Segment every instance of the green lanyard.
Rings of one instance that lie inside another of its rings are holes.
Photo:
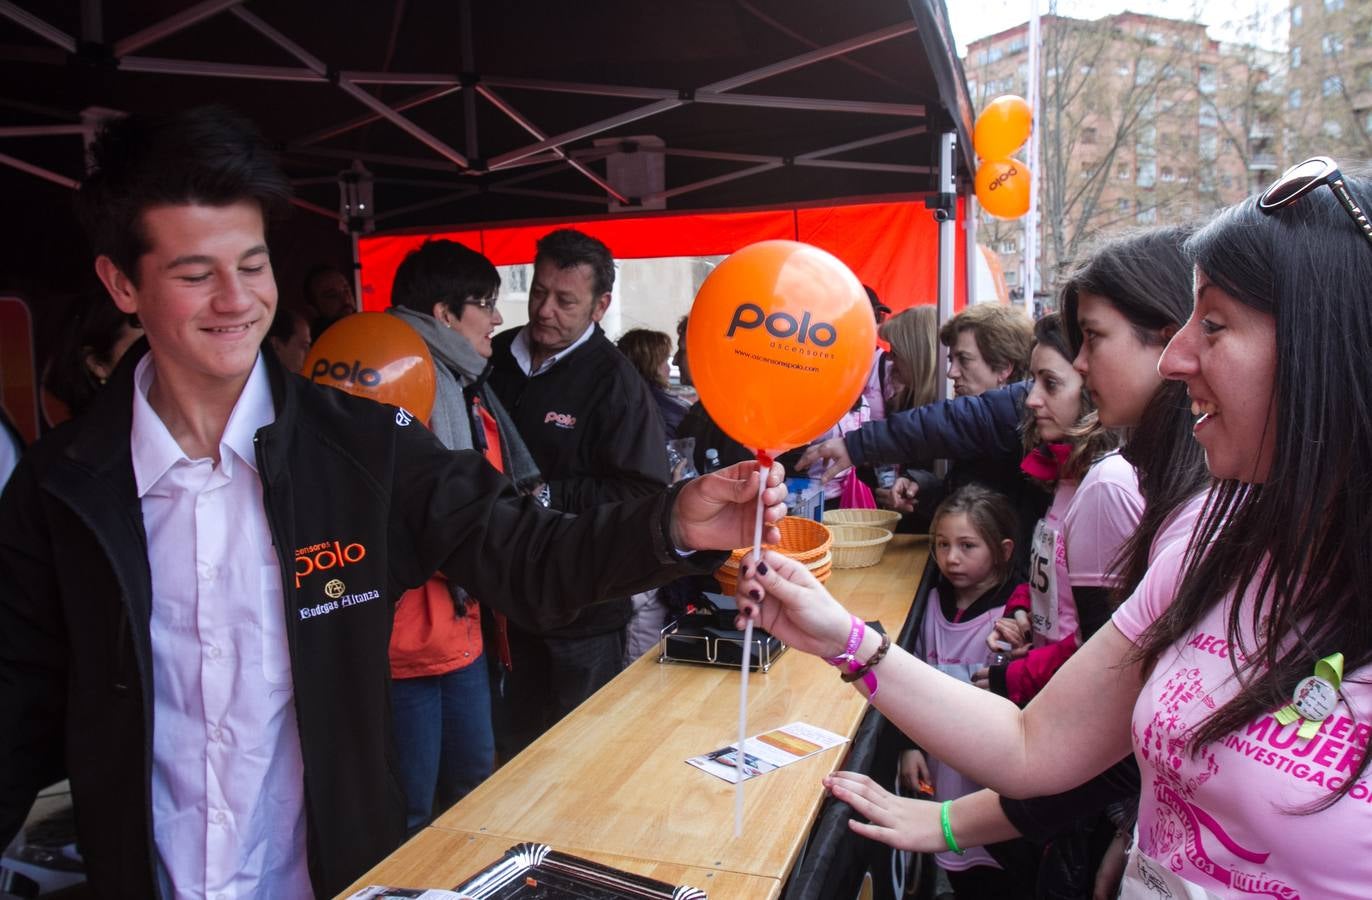
[[[1342,653],[1334,653],[1318,661],[1314,668],[1314,674],[1303,679],[1296,687],[1291,703],[1277,711],[1275,718],[1283,726],[1301,720],[1298,736],[1307,740],[1316,734],[1322,721],[1330,715],[1338,703],[1338,691],[1342,680],[1344,658]]]

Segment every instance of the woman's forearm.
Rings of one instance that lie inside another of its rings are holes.
[[[1002,808],[1000,795],[989,789],[984,789],[953,800],[949,810],[949,824],[957,844],[963,849],[1010,840],[1019,837],[1020,833],[1010,821]]]
[[[1137,666],[1126,662],[1133,645],[1109,624],[1070,659],[1038,697],[1023,711],[1007,700],[940,672],[895,646],[874,670],[880,686],[873,705],[932,756],[955,762],[960,773],[1009,797],[1030,797],[1066,791],[1110,766],[1130,751],[1129,723],[1139,686]],[[874,653],[880,638],[869,630],[857,655],[865,660]]]

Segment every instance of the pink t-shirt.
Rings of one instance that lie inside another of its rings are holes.
[[[1097,587],[1111,586],[1117,582],[1109,573],[1121,548],[1137,529],[1144,510],[1144,501],[1139,491],[1136,469],[1117,452],[1110,452],[1097,461],[1083,477],[1064,518],[1063,532],[1070,586]]]
[[[1199,521],[1209,495],[1209,490],[1205,489],[1194,495],[1175,509],[1159,528],[1153,539],[1149,552],[1150,565],[1155,562],[1161,551],[1172,543],[1180,541],[1185,546]]]
[[[960,680],[970,683],[973,672],[988,664],[987,638],[1004,609],[993,608],[973,618],[958,622],[950,622],[943,613],[938,590],[934,588],[929,591],[918,647],[925,662]],[[937,801],[952,800],[981,789],[982,785],[973,782],[951,766],[925,753]],[[939,866],[949,871],[961,871],[980,866],[1000,868],[988,852],[981,847],[973,847],[961,856],[948,852],[936,853]]]
[[[1117,452],[1108,453],[1096,462],[1079,482],[1059,481],[1051,507],[1035,528],[1030,558],[1030,584],[1035,647],[1076,634],[1079,619],[1071,590],[1073,586],[1098,587],[1114,584],[1109,570],[1124,543],[1136,530],[1145,506],[1138,487],[1136,470]]]
[[[1138,828],[1138,857],[1130,863],[1129,877],[1138,885],[1171,884],[1173,896],[1186,896],[1190,886],[1224,896],[1255,895],[1294,898],[1366,897],[1372,884],[1372,787],[1363,779],[1332,807],[1307,816],[1288,814],[1337,790],[1356,768],[1372,731],[1371,668],[1345,674],[1340,703],[1311,740],[1301,740],[1296,733],[1300,723],[1282,727],[1270,713],[1194,754],[1185,744],[1186,734],[1238,692],[1225,633],[1233,597],[1227,597],[1200,621],[1190,638],[1163,655],[1139,694],[1132,720],[1133,740],[1142,775]],[[1133,642],[1173,601],[1187,547],[1175,541],[1162,549],[1135,594],[1114,613],[1114,625]],[[1252,648],[1251,596],[1245,597],[1239,618],[1244,646]]]

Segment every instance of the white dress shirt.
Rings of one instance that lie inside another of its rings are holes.
[[[163,890],[182,898],[312,897],[307,868],[301,751],[294,704],[280,566],[272,545],[255,455],[254,433],[275,418],[264,362],[260,356],[232,412],[219,447],[220,461],[188,458],[146,399],[156,373],[149,353],[136,368],[131,443],[135,478],[147,535],[152,581],[153,725],[152,822]]]
[[[532,349],[529,337],[529,328],[527,324],[518,331],[511,343],[511,354],[526,376],[533,377],[547,372],[556,362],[588,341],[594,332],[596,323],[592,322],[578,339],[567,347],[548,357],[534,370],[532,363]]]

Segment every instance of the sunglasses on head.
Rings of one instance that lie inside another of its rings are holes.
[[[1259,198],[1257,203],[1259,210],[1266,214],[1270,214],[1291,204],[1322,185],[1328,185],[1366,239],[1372,243],[1372,224],[1349,191],[1336,163],[1328,157],[1316,156],[1294,165],[1279,177]]]

